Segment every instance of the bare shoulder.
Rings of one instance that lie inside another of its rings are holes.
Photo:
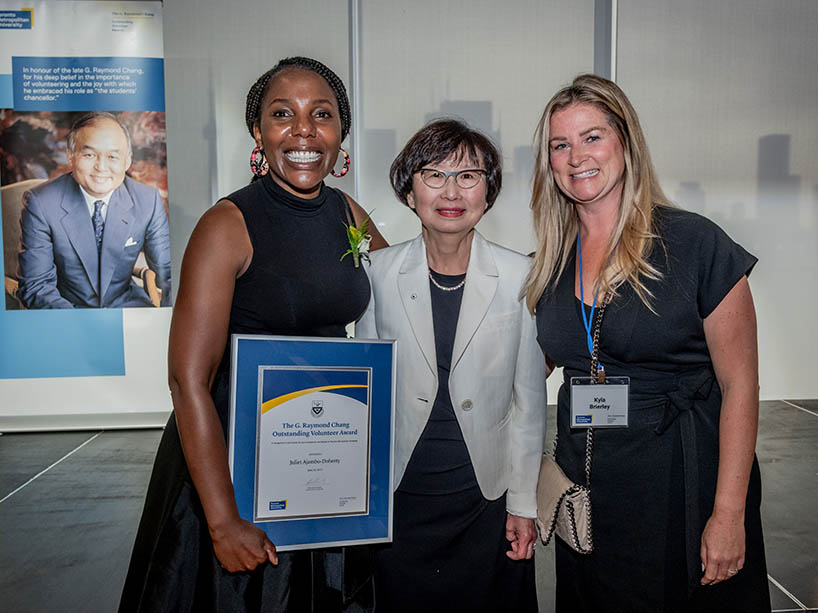
[[[202,215],[193,232],[191,239],[195,236],[213,241],[218,244],[224,241],[232,242],[239,241],[244,238],[249,238],[243,215],[235,204],[228,200],[221,200],[211,207]]]
[[[252,255],[252,247],[243,216],[237,206],[229,200],[221,200],[206,211],[202,216],[193,231],[186,252],[186,258],[193,254],[204,261],[211,261],[216,258],[241,264],[238,268],[243,270]]]
[[[196,227],[204,231],[217,232],[222,231],[227,233],[234,232],[239,229],[246,233],[246,229],[243,216],[237,206],[230,200],[223,199],[219,201],[214,205],[207,209],[200,219]]]
[[[347,193],[341,190],[338,190],[345,199],[354,213],[356,218],[356,222],[362,221],[366,216],[367,214],[358,202]],[[358,215],[361,215],[360,220],[359,219]]]
[[[385,248],[389,246],[381,234],[374,219],[370,218],[368,226],[368,231],[371,237],[371,241],[370,248],[373,252]],[[356,225],[362,224],[370,215],[349,195],[342,191],[340,192],[348,203],[353,214]]]

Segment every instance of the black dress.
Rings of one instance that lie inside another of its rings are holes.
[[[505,555],[511,548],[505,537],[506,496],[490,501],[485,499],[478,485],[469,453],[451,403],[449,377],[454,340],[463,292],[462,288],[444,291],[430,282],[431,300],[439,385],[429,419],[411,456],[394,498],[393,544],[378,548],[376,555],[376,591],[378,610],[387,612],[448,611],[537,613],[534,560],[512,561]],[[434,274],[440,285],[456,288],[466,276]]]
[[[704,336],[703,321],[757,261],[707,218],[677,209],[657,207],[656,214],[660,243],[655,246],[649,260],[665,275],[660,281],[648,281],[656,314],[649,311],[629,286],[619,288],[620,295],[605,310],[599,340],[600,360],[609,376],[630,376],[630,408],[628,429],[595,429],[591,484],[594,553],[582,557],[560,540],[556,539],[557,611],[656,613],[663,611],[770,612],[770,604],[760,517],[761,484],[757,460],[753,462],[746,503],[746,566],[735,577],[714,586],[701,586],[700,538],[705,525],[712,512],[716,487],[721,396]],[[579,301],[575,296],[575,264],[573,255],[553,293],[545,293],[537,305],[538,339],[545,353],[564,369],[564,382],[558,397],[558,462],[569,478],[584,484],[585,430],[570,430],[570,377],[589,375],[590,361]]]
[[[281,552],[278,567],[266,563],[250,573],[229,573],[223,570],[215,557],[203,510],[184,461],[175,420],[171,415],[158,450],[119,611],[231,611],[341,611],[349,602],[356,611],[369,609],[372,601],[371,554],[368,547],[353,547],[342,550]],[[347,202],[339,193],[323,186],[316,199],[300,199],[281,189],[268,175],[227,197],[242,212],[254,252],[250,266],[236,281],[229,321],[229,333],[345,337],[345,325],[359,317],[367,307],[371,287],[363,267],[355,269],[351,257],[338,261],[348,247],[343,225],[350,217]],[[229,401],[229,343],[210,392],[226,432]]]

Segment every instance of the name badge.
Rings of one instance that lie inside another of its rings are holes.
[[[614,377],[608,376],[603,384],[595,382],[589,377],[571,377],[571,428],[628,427],[629,377]]]

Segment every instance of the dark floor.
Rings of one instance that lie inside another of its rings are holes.
[[[100,613],[115,611],[124,577],[155,450],[162,432],[156,430],[30,434],[7,434],[0,437],[0,596],[0,610],[17,613],[54,611]],[[773,611],[818,611],[818,399],[762,402],[758,449],[764,487],[763,515]],[[541,612],[553,611],[553,547],[538,547],[537,574]]]

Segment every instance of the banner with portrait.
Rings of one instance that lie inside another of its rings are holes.
[[[4,285],[4,300],[0,308],[0,431],[159,425],[171,408],[166,382],[167,334],[173,295],[168,207],[162,11],[162,2],[100,2],[86,1],[30,2],[23,7],[0,0],[0,175]]]

